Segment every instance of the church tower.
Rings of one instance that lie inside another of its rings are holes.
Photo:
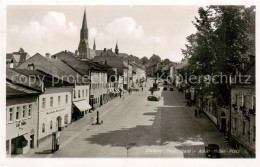
[[[79,57],[83,59],[89,58],[89,52],[88,37],[87,19],[86,18],[86,10],[84,10],[83,20],[82,23],[82,27],[80,33],[80,40],[78,48]]]
[[[115,53],[116,55],[120,55],[119,54],[118,44],[116,42]]]

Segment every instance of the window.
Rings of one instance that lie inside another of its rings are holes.
[[[235,105],[237,105],[237,94],[235,94]]]
[[[242,95],[242,106],[246,107],[246,96],[244,95]]]
[[[16,119],[19,119],[19,115],[20,107],[17,107],[16,115]]]
[[[88,90],[86,88],[86,98],[88,95]]]
[[[13,108],[11,108],[9,109],[10,121],[14,120],[13,119]]]
[[[29,105],[28,108],[28,116],[31,116],[31,105]]]
[[[23,106],[23,112],[22,110],[23,118],[25,117],[26,106]]]
[[[80,90],[78,90],[78,98],[80,98]]]
[[[61,96],[58,96],[58,105],[62,104],[61,103]]]
[[[254,125],[253,128],[252,134],[253,136],[252,135],[253,141],[254,142],[255,142],[256,134],[256,127]]]
[[[42,108],[45,108],[46,104],[46,98],[42,98]]]
[[[76,97],[76,90],[74,90],[74,100]]]
[[[246,131],[245,127],[246,129],[246,124],[244,120],[243,123],[243,135],[245,135],[245,129]]]
[[[42,127],[42,133],[45,133],[45,124],[43,122]]]
[[[256,100],[254,95],[252,98],[252,109],[255,110],[256,104]]]
[[[50,121],[50,130],[52,130],[52,121]]]
[[[67,105],[68,101],[68,95],[66,95],[66,99],[65,102]]]
[[[237,128],[237,118],[235,118],[234,127],[235,131]]]
[[[50,97],[50,107],[53,107],[53,97]]]
[[[82,90],[82,97],[84,97],[84,90]]]

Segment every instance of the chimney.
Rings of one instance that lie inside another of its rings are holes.
[[[45,56],[45,57],[50,58],[50,53],[46,53]]]

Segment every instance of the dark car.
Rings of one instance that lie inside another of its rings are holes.
[[[161,98],[153,95],[151,96],[149,96],[147,97],[148,101],[159,101],[160,99]]]
[[[220,158],[219,146],[216,144],[209,144],[205,146],[205,148],[206,156],[212,158]]]
[[[167,90],[167,87],[164,87],[163,90]]]

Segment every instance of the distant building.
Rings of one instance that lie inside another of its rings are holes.
[[[26,52],[21,48],[20,48],[18,52],[8,53],[6,55],[6,67],[9,68],[14,68],[19,65],[25,61],[30,57],[28,53]]]
[[[124,89],[126,89],[128,88],[130,84],[129,85],[132,75],[132,70],[130,66],[129,68],[128,62],[123,60],[118,56],[110,49],[106,49],[106,47],[100,54],[92,59],[93,62],[101,63],[102,64],[106,64],[113,68],[116,68],[117,70],[118,75],[124,76],[123,77]]]

